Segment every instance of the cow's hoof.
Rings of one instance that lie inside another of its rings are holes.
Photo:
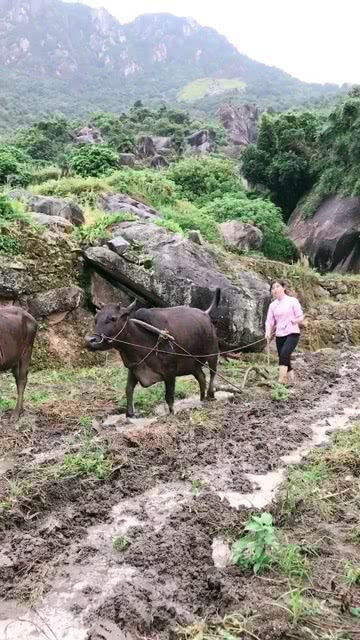
[[[209,401],[215,401],[215,394],[211,394],[213,395],[207,395],[207,396],[206,400]]]

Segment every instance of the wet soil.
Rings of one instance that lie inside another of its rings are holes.
[[[241,611],[250,626],[233,634],[243,637],[255,633],[260,640],[297,637],[286,610],[274,604],[287,589],[287,580],[257,578],[219,560],[214,552],[214,540],[232,541],[242,533],[250,508],[265,491],[267,502],[272,499],[273,474],[286,467],[286,456],[304,451],[313,441],[315,429],[346,427],[346,411],[353,420],[360,415],[359,383],[360,351],[350,350],[343,353],[332,351],[298,355],[295,362],[300,384],[289,391],[288,402],[272,401],[268,387],[255,386],[225,402],[217,401],[172,417],[160,417],[151,423],[127,423],[121,420],[104,427],[104,420],[114,409],[94,397],[92,438],[107,450],[113,462],[113,472],[103,481],[90,476],[54,478],[43,470],[63,459],[65,451],[78,451],[79,407],[63,412],[53,407],[29,411],[23,429],[16,429],[7,416],[3,416],[0,437],[3,455],[0,467],[0,502],[9,498],[9,483],[20,488],[11,508],[2,515],[0,535],[0,639],[115,640],[138,637],[153,639],[181,636],[183,627]],[[329,531],[328,525],[309,514],[287,531],[290,537],[295,528],[307,543],[318,541],[315,589],[327,591],[343,607],[343,590],[338,590],[338,557],[353,558],[357,548],[347,542],[347,534],[359,514],[357,503],[338,512]],[[350,620],[348,638],[358,637]],[[127,540],[119,551],[115,539]]]

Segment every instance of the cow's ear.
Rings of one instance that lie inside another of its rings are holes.
[[[124,309],[123,315],[129,315],[132,311],[136,305],[137,304],[137,300],[135,299],[129,306]]]

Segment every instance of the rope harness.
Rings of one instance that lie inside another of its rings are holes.
[[[129,319],[127,319],[123,327],[113,339],[103,334],[94,334],[101,339],[101,344],[105,339],[111,343],[115,342],[148,351],[144,358],[139,362],[129,366],[129,368],[142,365],[152,353],[156,352],[156,356],[160,353],[168,355],[173,355],[175,354],[158,348],[161,339],[168,340],[172,350],[174,345],[185,353],[176,353],[176,357],[192,358],[203,367],[207,368],[212,374],[216,375],[239,392],[242,393],[245,387],[248,376],[254,367],[249,367],[245,374],[242,387],[236,385],[224,376],[210,367],[207,363],[202,362],[200,358],[204,359],[215,356],[219,356],[240,351],[263,342],[265,338],[260,339],[243,347],[239,347],[229,350],[208,354],[192,354],[176,342],[173,336],[171,336],[167,330],[160,331],[155,345],[151,348],[146,346],[128,342],[124,340],[120,340],[119,337],[126,327]],[[270,354],[268,351],[268,363]]]

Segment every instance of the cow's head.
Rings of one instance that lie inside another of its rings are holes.
[[[91,351],[105,351],[117,346],[116,340],[120,339],[126,328],[129,318],[131,312],[134,308],[136,304],[136,300],[127,307],[124,307],[120,304],[113,304],[101,305],[95,317],[95,333],[91,336],[85,337],[86,347]]]

